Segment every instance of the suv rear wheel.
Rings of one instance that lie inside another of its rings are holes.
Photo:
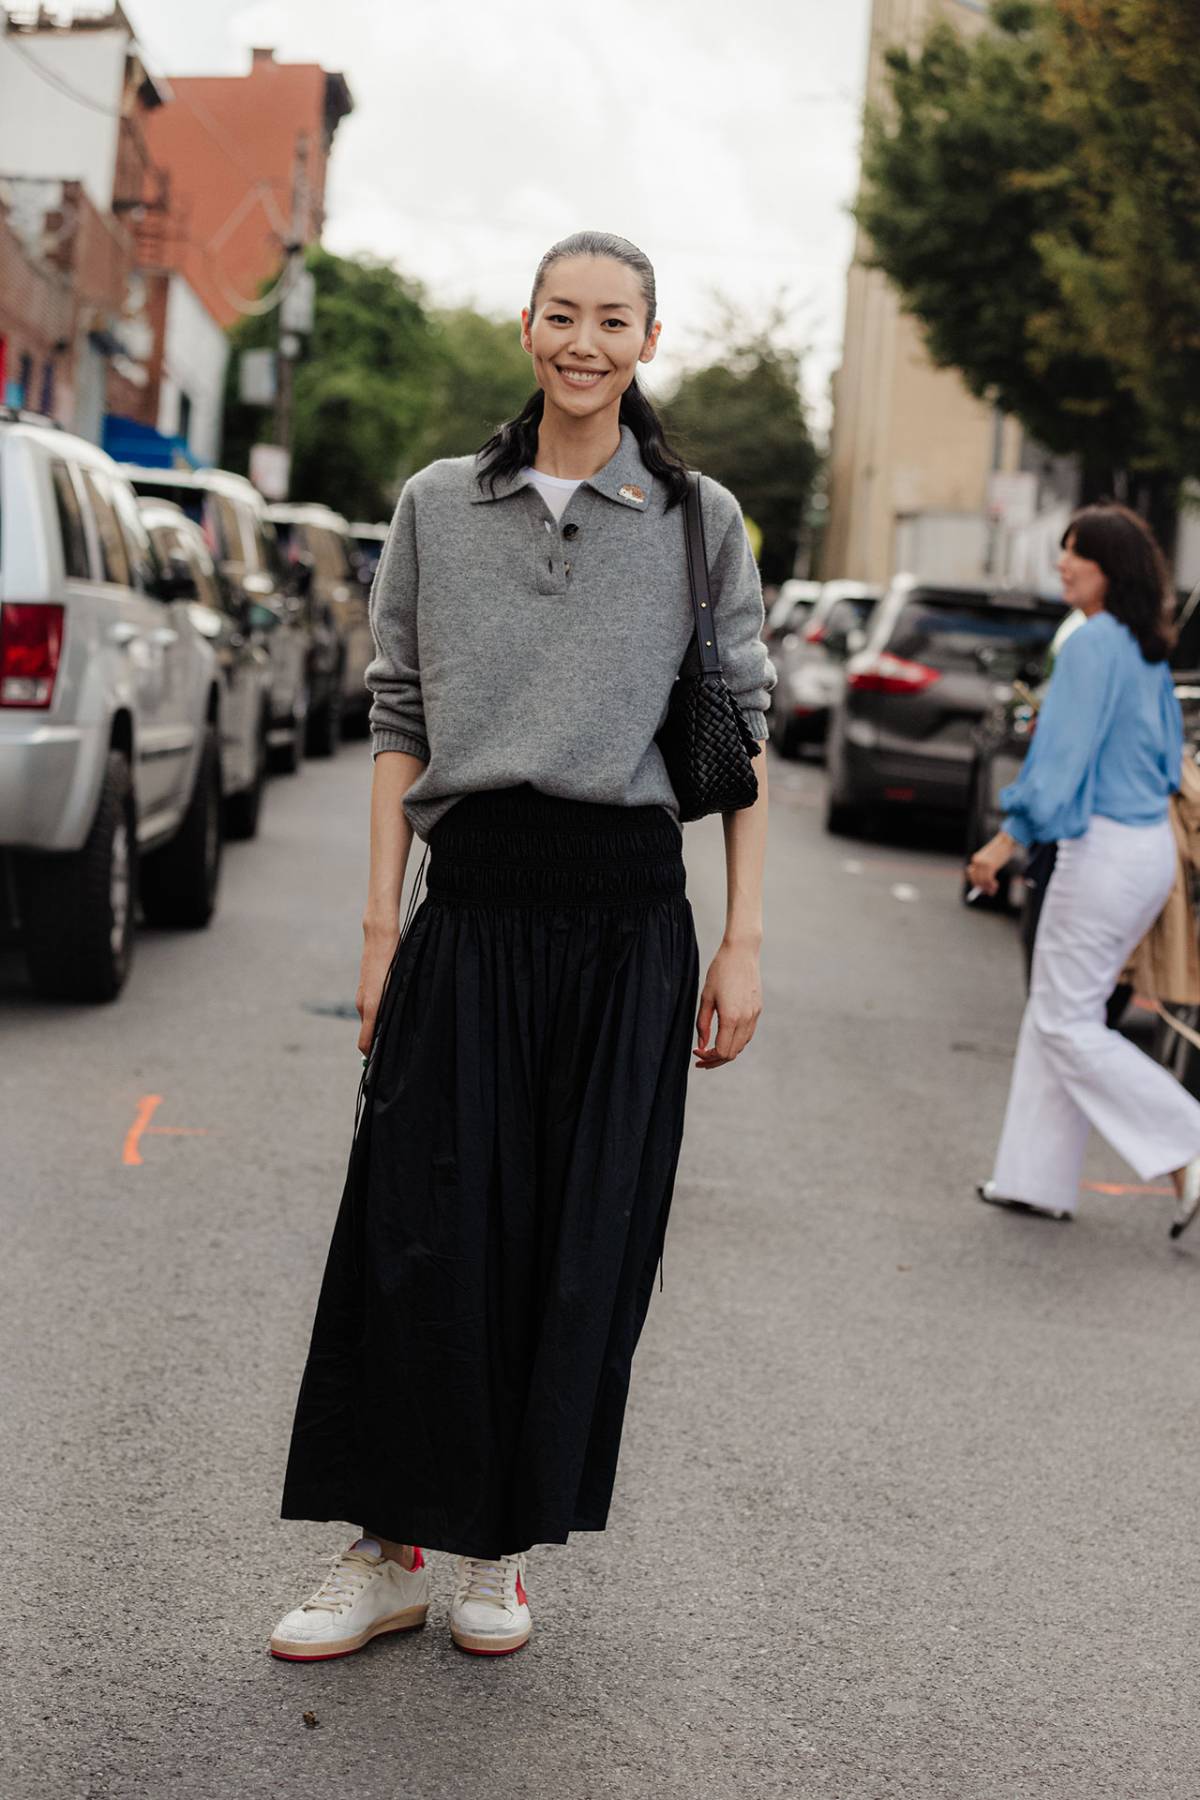
[[[197,929],[208,925],[215,908],[221,856],[221,807],[219,749],[216,728],[208,725],[191,798],[178,831],[166,846],[143,858],[140,891],[144,916],[151,925]]]
[[[126,981],[132,955],[135,879],[137,863],[136,825],[129,760],[122,752],[109,752],[98,805],[87,839],[79,851],[63,854],[22,854],[16,864],[26,961],[35,992],[47,998],[101,1003],[115,998]]]
[[[253,777],[249,786],[226,798],[224,819],[226,834],[230,839],[245,840],[252,839],[257,834],[266,779],[268,756],[266,717],[260,720],[256,739],[255,766]]]
[[[341,743],[343,714],[342,675],[340,667],[332,675],[329,691],[324,701],[308,718],[306,749],[309,755],[318,758],[333,757]]]

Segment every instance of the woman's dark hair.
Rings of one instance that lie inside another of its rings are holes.
[[[623,263],[637,274],[646,308],[646,335],[655,321],[657,308],[655,274],[650,261],[638,247],[618,235],[583,230],[557,242],[544,254],[535,273],[529,310],[532,318],[550,268],[561,260],[577,257],[604,257]],[[669,507],[681,503],[687,492],[687,466],[667,442],[659,416],[635,379],[620,399],[620,424],[628,426],[636,437],[645,467],[667,487]],[[539,387],[518,416],[503,425],[480,449],[479,480],[494,489],[498,480],[512,478],[535,460],[539,427],[544,408],[544,394]]]
[[[1071,519],[1061,539],[1064,549],[1070,543],[1075,554],[1098,565],[1108,580],[1104,608],[1130,629],[1148,662],[1165,662],[1174,646],[1175,634],[1171,621],[1175,603],[1166,560],[1147,522],[1133,510],[1116,502],[1106,501],[1080,508]]]

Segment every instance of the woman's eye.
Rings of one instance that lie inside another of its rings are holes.
[[[619,328],[624,328],[627,322],[619,318],[611,318],[604,321],[605,325],[615,326]]]
[[[552,323],[570,324],[571,320],[568,316],[559,314],[560,315],[548,315],[548,321]]]

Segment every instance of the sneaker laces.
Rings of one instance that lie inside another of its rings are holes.
[[[325,1610],[336,1613],[357,1599],[370,1577],[381,1566],[378,1560],[349,1549],[334,1559],[329,1574],[312,1596],[302,1604],[300,1611]]]
[[[464,1558],[457,1597],[457,1604],[484,1603],[505,1610],[515,1606],[515,1583],[519,1568],[519,1556],[507,1555],[496,1559]]]

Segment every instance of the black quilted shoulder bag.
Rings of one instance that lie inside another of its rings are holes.
[[[698,474],[690,473],[683,511],[690,592],[695,624],[692,642],[677,675],[665,720],[656,738],[678,801],[682,822],[694,820],[713,813],[739,810],[755,803],[759,787],[751,760],[760,750],[722,674],[710,587]]]

